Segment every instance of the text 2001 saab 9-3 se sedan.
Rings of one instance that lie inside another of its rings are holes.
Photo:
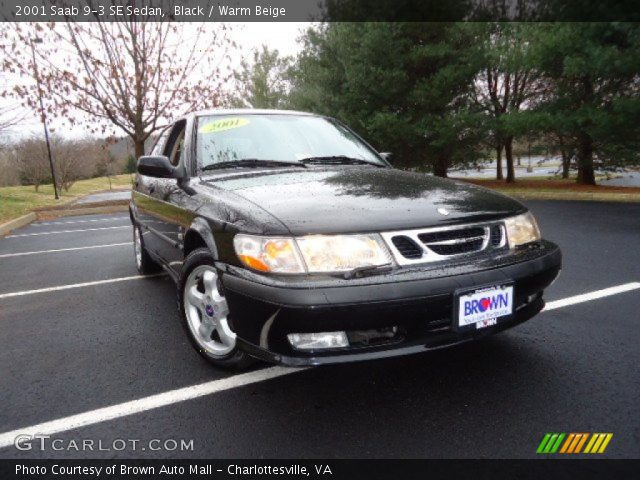
[[[533,317],[544,307],[543,290],[553,282],[562,266],[559,247],[542,239],[534,217],[519,202],[479,187],[395,169],[363,139],[335,119],[299,112],[244,110],[197,112],[177,121],[160,136],[150,156],[141,157],[130,209],[137,266],[141,274],[165,269],[177,283],[179,309],[186,332],[196,350],[214,365],[240,368],[252,357],[289,365],[314,365],[410,354],[460,343],[509,328]]]

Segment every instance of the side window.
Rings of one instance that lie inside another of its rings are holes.
[[[162,155],[163,148],[166,142],[168,136],[171,130],[170,128],[166,128],[166,129],[162,131],[157,140],[150,154],[150,155],[155,156]]]
[[[183,129],[177,141],[175,151],[173,156],[171,159],[171,163],[175,166],[177,166],[183,158],[184,152],[185,129]]]
[[[186,121],[183,120],[178,122],[171,128],[169,136],[162,154],[168,157],[172,165],[177,166],[182,158],[184,151],[184,145]]]

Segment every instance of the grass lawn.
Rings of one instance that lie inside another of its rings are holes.
[[[54,198],[52,185],[42,185],[36,193],[34,186],[22,186],[0,187],[0,224],[23,215],[38,207],[54,206],[70,202],[77,197],[92,192],[109,190],[109,181],[105,176],[91,179],[78,181],[67,191],[59,192],[60,198],[57,202]],[[130,186],[132,176],[128,174],[111,177],[111,188],[119,188]]]

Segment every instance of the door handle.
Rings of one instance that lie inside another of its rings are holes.
[[[155,190],[155,185],[154,187],[153,185],[149,187],[149,193],[153,194]]]

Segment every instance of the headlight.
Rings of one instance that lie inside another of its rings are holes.
[[[309,272],[334,272],[347,271],[362,267],[383,265],[391,262],[391,258],[379,235],[349,235],[327,236],[317,235],[313,236],[301,237],[296,239]]]
[[[298,249],[292,238],[282,238],[262,237],[240,234],[235,236],[234,241],[234,246],[236,253],[241,261],[247,266],[255,270],[263,272],[288,273],[304,273],[305,271]]]
[[[529,211],[527,213],[506,219],[505,224],[509,244],[510,248],[514,248],[520,245],[540,240],[541,236],[537,223],[533,215]]]
[[[234,248],[240,260],[247,266],[257,271],[279,273],[322,273],[350,271],[357,268],[378,266],[392,263],[392,259],[380,236],[376,234],[348,235],[337,235],[333,236],[317,235],[293,238],[275,238],[238,234],[234,239]]]

